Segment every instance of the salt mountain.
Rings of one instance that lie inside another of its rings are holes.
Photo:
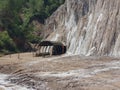
[[[67,52],[74,54],[84,55],[88,56],[93,55],[100,55],[119,56],[120,58],[120,0],[66,0],[64,4],[50,17],[46,20],[46,31],[45,33],[47,37],[48,35],[47,39],[55,41],[60,41],[64,42],[67,46],[68,48]],[[51,33],[50,35],[48,34]]]

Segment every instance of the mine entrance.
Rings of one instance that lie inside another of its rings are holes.
[[[66,53],[66,47],[63,43],[59,42],[47,41],[43,41],[39,43],[37,47],[36,56],[50,55],[60,55]]]

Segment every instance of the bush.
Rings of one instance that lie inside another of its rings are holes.
[[[5,32],[1,32],[0,35],[1,39],[0,37],[0,52],[5,53],[5,54],[8,53],[12,53],[17,51],[16,47],[13,41],[9,36],[7,32],[8,31],[3,31]]]
[[[64,3],[64,0],[0,0],[0,25],[4,27],[7,31],[0,33],[0,51],[3,52],[8,52],[6,51],[15,52],[17,50],[16,47],[17,45],[17,48],[21,51],[25,51],[26,47],[25,44],[29,42],[36,43],[40,41],[41,39],[42,38],[33,34],[34,30],[32,26],[30,26],[30,25],[34,19],[35,20],[39,21],[39,22],[44,24],[46,18],[48,18],[60,5]],[[16,43],[16,46],[15,45]]]

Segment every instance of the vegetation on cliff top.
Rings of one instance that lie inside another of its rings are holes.
[[[0,51],[15,51],[17,50],[24,51],[28,50],[29,47],[26,47],[26,43],[35,41],[40,40],[41,37],[39,37],[33,34],[33,32],[36,30],[33,27],[32,22],[33,20],[37,20],[39,22],[44,24],[45,19],[49,17],[60,5],[64,3],[64,0],[0,0],[0,27],[6,31],[0,33],[0,37],[3,37],[1,38],[0,39]]]

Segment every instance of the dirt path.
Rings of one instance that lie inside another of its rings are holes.
[[[32,53],[23,53],[25,54],[20,54],[20,59],[17,58],[18,55],[16,54],[12,55],[10,59],[10,56],[1,57],[0,60],[0,72],[3,73],[10,74],[9,78],[7,80],[12,82],[13,83],[18,85],[25,86],[30,90],[32,89],[35,90],[120,90],[120,59],[109,57],[91,57],[71,56],[65,56],[67,55],[52,57],[34,57],[33,58]]]

